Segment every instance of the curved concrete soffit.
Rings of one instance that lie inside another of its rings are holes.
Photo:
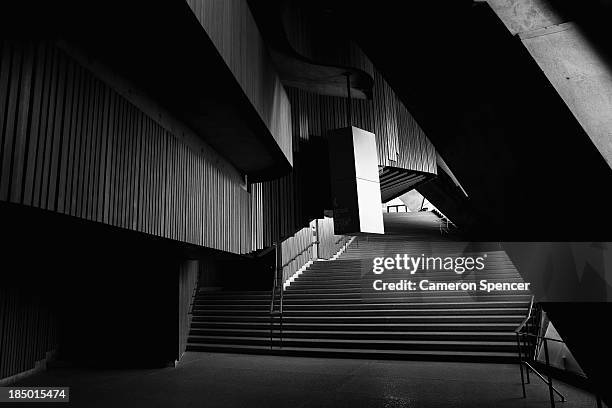
[[[314,21],[311,13],[306,13],[302,6],[291,0],[285,1],[281,0],[263,5],[259,3],[253,6],[261,17],[265,19],[266,31],[269,37],[270,53],[284,85],[302,89],[323,95],[347,97],[347,75],[349,75],[351,88],[351,97],[359,99],[371,99],[374,82],[374,66],[360,48],[353,42],[327,30],[320,30],[321,25]],[[314,32],[316,37],[326,37],[326,42],[312,41]],[[312,29],[315,23],[318,30]],[[336,41],[329,41],[330,37]]]

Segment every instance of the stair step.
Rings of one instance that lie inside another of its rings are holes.
[[[361,286],[349,287],[348,288],[344,286],[328,288],[324,287],[310,288],[293,287],[291,286],[284,291],[285,295],[290,295],[304,293],[319,293],[323,294],[327,293],[348,294],[346,293],[360,294],[364,292],[376,294],[376,296],[385,296],[385,293],[396,292],[391,290],[381,291],[374,290],[371,282],[370,284]],[[474,291],[470,290],[421,290],[416,290],[414,291],[396,291],[402,293],[416,293],[423,294],[425,291],[429,294],[460,293],[488,293],[477,290]],[[494,291],[495,294],[515,294],[521,292],[509,290]]]
[[[423,316],[436,316],[440,315],[457,316],[469,316],[487,314],[501,315],[512,314],[517,314],[521,316],[527,313],[527,307],[523,308],[468,308],[434,309],[352,309],[326,310],[298,310],[287,308],[283,310],[283,318],[287,318],[295,316],[310,316],[314,317],[323,316],[358,316],[369,317],[373,316],[386,318],[400,316],[410,316],[414,315]],[[266,308],[254,309],[231,309],[227,310],[219,309],[196,308],[192,311],[194,316],[219,316],[223,315],[234,316],[238,314],[244,316],[259,315],[270,311]]]
[[[418,283],[423,280],[431,282],[478,283],[482,280],[486,280],[490,282],[525,282],[522,278],[517,276],[507,277],[495,277],[471,279],[460,279],[456,277],[446,278],[437,276],[424,278],[420,277],[416,279],[411,276],[401,276],[395,277],[387,275],[368,275],[370,276],[356,277],[348,279],[323,278],[319,279],[298,279],[290,284],[290,288],[300,285],[317,286],[337,286],[341,287],[371,285],[374,280],[381,280],[385,282],[390,282],[402,280],[406,280]]]
[[[375,291],[373,285],[373,280],[365,280],[362,282],[347,284],[331,284],[329,283],[323,284],[297,283],[299,284],[292,283],[289,287],[285,289],[285,294],[305,292],[303,291],[314,292],[324,291],[329,292],[338,291],[342,292],[347,291],[363,291],[376,293],[380,296],[384,296],[384,292],[388,292],[391,290],[383,291]],[[523,279],[504,279],[502,280],[489,280],[490,283],[523,283]],[[396,283],[400,280],[383,280],[384,283]],[[443,282],[448,282],[445,280],[428,280],[432,283]],[[412,292],[424,292],[425,290],[418,289]],[[458,291],[468,292],[471,290],[455,290]],[[465,281],[465,283],[470,283],[470,281]],[[478,282],[476,282],[476,287],[478,287]],[[400,291],[402,293],[409,291]],[[507,291],[510,292],[517,292],[515,291]],[[452,280],[451,283],[455,283]]]
[[[331,297],[317,299],[296,297],[284,298],[284,305],[317,304],[323,305],[338,304],[403,304],[452,303],[481,303],[490,302],[494,300],[501,302],[519,302],[529,304],[530,299],[530,295],[510,295],[506,296],[492,295],[481,295],[477,297],[464,294],[456,294],[452,296],[423,296],[413,295],[395,296],[389,294],[385,297],[341,297],[337,298]],[[271,300],[271,295],[266,296],[252,297],[220,296],[222,297],[196,297],[193,303],[220,304],[263,303],[269,305]],[[481,299],[477,301],[474,299]]]
[[[196,293],[192,306],[192,320],[186,350],[198,351],[386,359],[460,361],[517,362],[515,330],[526,315],[531,297],[529,292],[504,291],[487,293],[479,291],[374,291],[372,281],[396,282],[402,279],[417,281],[426,279],[432,282],[478,282],[483,279],[492,282],[523,282],[522,278],[504,251],[497,249],[494,244],[486,246],[487,251],[478,250],[456,237],[440,236],[438,217],[429,213],[410,216],[385,215],[385,222],[391,220],[397,225],[411,225],[412,232],[392,235],[358,237],[336,261],[315,261],[283,291],[283,315],[270,315],[271,291],[221,291]],[[391,269],[379,275],[372,272],[373,259],[382,256],[394,257],[403,253],[430,256],[486,256],[485,267],[482,271],[466,271],[463,275],[444,269],[421,270],[414,274],[404,270]],[[280,308],[280,297],[275,297],[274,308]],[[398,230],[393,226],[385,231]]]
[[[430,341],[409,340],[341,339],[327,339],[313,338],[301,339],[287,338],[283,337],[282,342],[282,346],[295,347],[313,347],[352,348],[363,349],[372,348],[378,350],[470,350],[478,351],[479,350],[510,351],[516,347],[516,343],[509,341]],[[261,345],[265,346],[270,344],[270,336],[250,337],[226,336],[192,336],[188,340],[189,344],[199,343],[214,344],[232,344]],[[273,338],[273,345],[281,346],[281,340]]]
[[[506,341],[512,343],[515,339],[515,334],[513,331],[509,332],[485,332],[479,331],[469,332],[421,331],[400,331],[396,332],[382,331],[337,331],[327,330],[288,330],[283,327],[283,338],[340,338],[363,339],[396,340],[428,340],[435,339],[472,340]],[[189,334],[189,338],[200,336],[222,336],[226,335],[252,337],[270,337],[270,329],[238,329],[226,328],[222,329],[210,328],[201,328],[199,329],[192,329]],[[275,325],[274,336],[278,335],[279,327]]]
[[[442,323],[436,322],[414,323],[330,323],[320,323],[313,325],[309,323],[291,322],[283,321],[283,328],[286,330],[323,330],[332,331],[336,330],[345,331],[383,331],[394,332],[411,330],[424,331],[445,331],[466,332],[481,331],[504,332],[513,331],[517,328],[519,323],[501,323],[497,322],[493,323],[474,322],[466,323]],[[257,322],[249,321],[245,322],[225,321],[204,321],[200,322],[194,321],[192,324],[192,329],[206,328],[233,328],[270,330],[270,320]],[[273,325],[274,329],[279,329],[279,323]]]
[[[459,321],[464,323],[475,322],[506,322],[519,323],[524,319],[524,315],[497,315],[451,316],[445,315],[443,316],[316,316],[289,316],[283,317],[283,323],[290,323],[298,322],[307,323],[321,323],[325,322],[344,323],[349,323],[357,321],[364,322],[377,323],[386,322],[405,323],[442,322],[447,323],[455,321]],[[267,321],[278,319],[278,317],[271,318],[269,315],[263,314],[259,316],[229,315],[205,316],[193,316],[192,321],[197,322],[232,321]]]
[[[412,279],[447,277],[459,279],[483,279],[491,277],[521,277],[516,270],[500,271],[484,271],[476,273],[457,274],[452,272],[446,273],[425,272],[421,271],[414,274],[404,271],[386,271],[380,274],[376,274],[369,270],[360,270],[340,271],[334,272],[328,271],[322,272],[308,271],[309,273],[300,275],[298,281],[319,281],[324,277],[331,279],[344,281],[353,279],[360,276],[371,278],[384,278],[389,276],[408,277]]]
[[[514,302],[510,301],[504,302],[475,302],[471,301],[459,302],[437,302],[433,303],[427,302],[407,302],[395,303],[389,302],[367,303],[363,302],[351,303],[347,302],[341,303],[300,303],[284,301],[284,310],[338,310],[347,308],[355,310],[367,310],[371,309],[380,310],[391,308],[395,310],[435,308],[433,309],[450,308],[519,308],[526,309],[530,304],[526,302]],[[233,302],[214,302],[198,301],[194,303],[194,310],[198,309],[215,310],[241,309],[246,308],[250,310],[257,309],[263,309],[268,310],[270,306],[270,300],[263,300],[258,302],[253,301]]]
[[[402,269],[385,269],[380,275],[390,274],[391,273],[416,276],[458,276],[477,276],[489,274],[519,274],[513,264],[499,265],[489,265],[481,270],[467,270],[462,273],[457,273],[452,270],[434,269],[420,269],[413,273],[411,271]],[[324,268],[310,266],[307,274],[313,277],[324,275],[345,275],[349,276],[356,273],[364,273],[373,274],[373,263],[364,263],[357,265],[349,265],[333,267],[328,267]]]
[[[388,351],[384,350],[358,349],[311,348],[289,347],[275,348],[271,350],[269,346],[227,345],[201,344],[187,344],[187,351],[202,351],[255,354],[266,354],[296,356],[355,358],[407,360],[451,361],[487,362],[504,363],[513,363],[517,361],[516,353],[508,352],[450,351],[434,351],[430,350],[424,351],[416,350],[412,351],[400,350]]]

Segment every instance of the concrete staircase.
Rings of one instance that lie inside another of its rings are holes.
[[[508,362],[516,360],[514,330],[526,315],[531,295],[525,292],[435,291],[375,291],[371,283],[376,279],[392,282],[400,279],[427,280],[431,282],[459,282],[456,272],[439,270],[419,271],[414,276],[405,271],[386,271],[381,275],[372,274],[372,257],[400,254],[435,256],[470,255],[470,245],[440,235],[428,214],[412,215],[422,228],[413,228],[410,236],[393,235],[358,237],[336,261],[317,261],[285,290],[284,301],[282,343],[280,337],[280,321],[275,317],[272,346],[270,342],[270,291],[235,292],[227,291],[198,293],[194,299],[193,318],[187,349],[193,351],[209,351],[399,359]],[[460,279],[469,282],[485,279],[491,282],[522,282],[521,278],[505,253],[494,248],[486,249],[486,268],[478,273],[464,273]],[[401,213],[386,215],[385,224],[392,226],[394,222],[405,222],[411,216]],[[483,256],[483,251],[475,251],[474,256]]]

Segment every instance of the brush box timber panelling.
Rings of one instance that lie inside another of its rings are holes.
[[[293,170],[282,178],[268,182],[253,184],[252,238],[259,248],[272,245],[277,237],[286,238],[291,236],[313,219],[322,217],[324,209],[331,209],[331,198],[326,140],[329,131],[347,126],[347,103],[345,98],[319,95],[287,86],[291,107],[294,160]],[[361,99],[351,100],[353,125],[376,134],[378,165],[437,175],[436,151],[424,133],[381,76],[377,73],[375,77],[378,86],[374,88],[374,97],[372,101]]]
[[[0,125],[0,200],[27,205],[181,241],[236,253],[245,253],[271,245],[279,237],[289,236],[315,218],[321,217],[325,204],[303,210],[304,185],[308,185],[309,163],[317,161],[308,156],[290,173],[276,180],[253,185],[252,193],[247,192],[239,174],[217,165],[205,155],[183,142],[93,74],[50,43],[3,41],[0,53]],[[294,118],[292,131],[295,151],[324,139],[328,130],[345,125],[346,99],[313,95],[303,91],[291,90]],[[399,105],[399,124],[408,123],[398,133],[398,142],[388,142],[390,131],[380,131],[377,136],[379,164],[401,166],[422,171],[435,172],[435,152],[412,118]],[[373,129],[386,118],[372,108],[373,102],[353,99],[354,124],[367,130]],[[398,146],[397,162],[388,160],[389,145]]]
[[[180,263],[178,270],[178,351],[176,361],[180,359],[185,350],[190,326],[191,326],[191,306],[194,294],[198,284],[199,264],[199,260],[186,260]]]
[[[314,137],[308,141],[301,141],[300,151],[294,151],[294,167],[290,173],[278,179],[262,183],[252,184],[253,204],[253,227],[254,235],[253,242],[257,243],[258,248],[271,246],[279,238],[288,238],[313,220],[324,216],[324,210],[332,208],[327,147],[323,139]]]
[[[16,204],[0,202],[0,246],[2,253],[0,268],[0,383],[35,366],[50,351],[62,361],[115,367],[156,366],[177,360],[180,356],[181,344],[189,327],[189,308],[198,275],[198,260],[187,260],[194,257],[204,257],[209,265],[211,251],[198,249],[178,242],[65,215]]]
[[[300,209],[299,173],[295,171],[279,179],[266,182],[253,184],[252,188],[254,201],[253,208],[253,227],[258,232],[255,237],[258,248],[269,247],[280,239],[287,238],[307,222],[303,218]]]
[[[54,312],[49,308],[44,295],[37,294],[30,291],[18,288],[0,286],[0,380],[33,368],[35,363],[46,358],[47,353],[57,348],[58,342],[57,320]],[[13,335],[3,335],[9,332]]]
[[[291,127],[290,107],[287,96],[279,78],[272,64],[268,51],[246,1],[247,0],[187,0],[187,3],[203,27],[262,119],[265,123],[288,160],[292,164]]]
[[[244,187],[244,182],[238,173],[225,170],[226,166],[218,166],[203,153],[184,143],[50,42],[3,41],[0,46],[0,200],[44,209],[176,240],[236,253],[245,253],[261,247],[262,241],[252,240],[263,232],[251,228],[264,228],[251,220],[258,208],[269,210],[270,203],[251,195]],[[253,211],[252,201],[260,203]]]
[[[287,1],[281,14],[283,27],[288,42],[295,52],[314,63],[344,67],[348,67],[358,70],[373,77],[374,69],[373,64],[365,54],[353,41],[349,40],[339,28],[334,18],[323,18],[324,12],[321,8],[307,2],[295,1]]]
[[[281,246],[282,256],[282,282],[283,284],[298,270],[308,262],[315,259],[315,254],[313,244],[315,238],[312,227],[308,226],[298,231],[292,236],[283,241]]]
[[[301,229],[292,236],[282,242],[283,275],[283,284],[285,284],[290,277],[307,263],[319,259],[329,259],[337,253],[347,241],[347,236],[334,234],[334,223],[333,218],[327,217],[311,221],[309,226]],[[315,239],[317,241],[316,252],[313,244]]]
[[[437,174],[436,155],[435,149],[422,130],[381,75],[375,72],[374,80],[373,100],[353,99],[351,103],[352,125],[374,133],[376,137],[379,166],[387,166],[433,174]],[[307,141],[316,136],[327,137],[328,132],[335,129],[348,126],[346,98],[318,95],[294,88],[287,88],[292,108],[294,146],[299,146],[300,142]]]

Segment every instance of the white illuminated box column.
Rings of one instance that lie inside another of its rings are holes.
[[[329,153],[335,234],[368,233],[384,233],[376,143],[375,134],[355,127],[348,127],[331,131],[329,135]]]

